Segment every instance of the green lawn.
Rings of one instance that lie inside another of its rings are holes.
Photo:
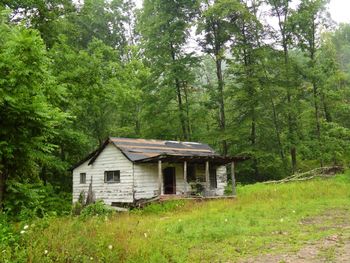
[[[331,217],[321,220],[312,220],[319,215],[340,211],[350,212],[350,172],[328,179],[320,179],[311,181],[276,185],[266,185],[258,184],[238,187],[238,197],[234,200],[218,200],[201,202],[189,201],[175,201],[160,205],[153,205],[142,211],[133,211],[129,213],[121,213],[108,218],[101,216],[86,220],[78,218],[66,217],[39,220],[29,227],[27,232],[21,235],[20,247],[2,252],[3,261],[12,256],[11,263],[16,257],[20,263],[24,260],[31,262],[234,262],[241,258],[252,257],[261,254],[295,251],[308,241],[321,239],[340,230],[326,226],[334,223]]]

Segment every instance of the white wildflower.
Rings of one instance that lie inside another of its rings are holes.
[[[30,226],[26,225],[22,228],[25,230],[29,228],[29,227]]]
[[[179,219],[177,220],[180,222],[183,220]]]
[[[22,230],[21,229],[20,234],[23,234],[27,231]]]
[[[282,218],[281,217],[280,222],[283,222],[285,220]]]
[[[91,262],[93,259],[93,257],[90,257]]]
[[[226,217],[224,221],[227,222],[228,222],[228,219]]]
[[[113,246],[111,244],[110,246],[109,244],[108,249],[112,250]]]
[[[48,250],[44,250],[44,253],[45,255],[48,254]]]
[[[294,210],[291,212],[296,213],[296,211]]]
[[[147,238],[147,233],[144,233],[144,237]]]

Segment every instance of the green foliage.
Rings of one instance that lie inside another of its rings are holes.
[[[14,226],[11,224],[10,223],[9,219],[6,213],[2,212],[1,211],[0,218],[0,248],[3,248],[7,246],[11,246],[15,245],[18,241],[19,236],[15,233]]]
[[[71,206],[71,195],[60,191],[49,184],[45,185],[39,183],[31,184],[27,182],[19,182],[12,180],[7,183],[7,194],[4,205],[5,205],[5,213],[13,220],[26,221],[37,217],[41,218],[48,215],[51,216],[57,216],[67,214],[69,213]]]
[[[102,200],[99,200],[94,203],[89,205],[88,205],[81,210],[80,216],[85,219],[94,216],[108,216],[110,215],[115,211],[111,208],[106,206]]]

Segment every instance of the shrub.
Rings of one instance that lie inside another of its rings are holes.
[[[111,215],[114,211],[113,209],[105,205],[103,201],[102,200],[98,200],[98,201],[83,208],[80,213],[81,217],[85,218],[93,216],[102,216]]]
[[[5,213],[1,212],[0,213],[0,244],[1,244],[0,248],[2,248],[6,246],[11,246],[16,243],[17,243],[18,239],[18,234],[14,231],[13,227],[9,222],[8,217]]]
[[[37,217],[41,218],[47,215],[54,216],[68,214],[71,207],[71,195],[63,192],[59,193],[59,189],[55,189],[51,184],[44,185],[41,183],[36,183],[32,184],[27,182],[23,182],[9,181],[7,185],[7,193],[4,205],[6,214],[13,220],[20,220],[22,221],[32,219]]]

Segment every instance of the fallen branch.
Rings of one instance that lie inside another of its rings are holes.
[[[289,176],[280,180],[275,180],[263,182],[265,184],[270,184],[274,183],[277,184],[289,182],[294,181],[303,181],[310,180],[316,177],[328,177],[333,176],[338,173],[344,172],[344,168],[340,166],[333,166],[331,167],[325,167],[317,168],[307,172],[299,173]]]

